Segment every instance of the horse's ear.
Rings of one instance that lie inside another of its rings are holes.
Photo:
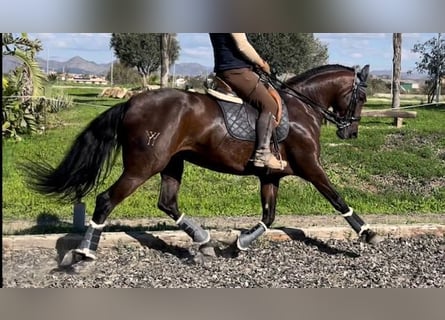
[[[369,74],[369,69],[370,65],[368,64],[364,66],[360,72],[358,76],[359,76],[359,78],[362,82],[366,82]]]

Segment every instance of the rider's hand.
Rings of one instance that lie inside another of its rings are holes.
[[[271,74],[271,72],[269,64],[265,61],[264,60],[262,65],[260,65],[260,67],[265,73],[270,74]]]

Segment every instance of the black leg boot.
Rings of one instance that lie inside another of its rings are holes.
[[[206,230],[205,230],[200,226],[190,219],[189,219],[182,214],[178,220],[176,222],[177,225],[192,238],[194,242],[200,245],[207,244],[210,240],[210,232]]]
[[[73,251],[87,258],[95,260],[96,258],[96,252],[99,242],[102,231],[106,224],[99,225],[95,223],[91,220],[88,228],[78,248]]]
[[[253,241],[260,237],[263,233],[267,231],[267,227],[266,226],[263,222],[259,222],[257,225],[246,232],[242,232],[239,236],[237,240],[237,248],[242,251],[246,251]]]

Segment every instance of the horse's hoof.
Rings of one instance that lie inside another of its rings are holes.
[[[199,247],[199,252],[201,252],[204,256],[209,257],[216,257],[215,249],[212,245],[208,244],[204,244]]]
[[[371,230],[367,230],[361,235],[360,239],[361,241],[371,245],[376,245],[383,241],[385,239],[381,236],[380,236],[375,232]]]
[[[73,265],[82,260],[82,256],[74,251],[75,250],[69,250],[64,256],[60,262],[59,265],[59,267],[64,268],[69,267]]]
[[[240,252],[236,245],[236,242],[228,245],[226,243],[225,246],[222,248],[220,248],[216,247],[216,255],[217,257],[230,258],[237,258]]]
[[[190,261],[192,264],[199,265],[204,265],[206,260],[205,256],[201,252],[197,252],[192,258]]]
[[[371,239],[368,239],[368,243],[372,245],[376,245],[385,240],[384,239],[381,235],[375,234],[374,235],[369,238]]]
[[[84,271],[87,267],[92,265],[95,260],[91,258],[76,250],[69,250],[64,256],[60,263],[59,264],[59,268],[65,269],[69,268],[76,272]]]

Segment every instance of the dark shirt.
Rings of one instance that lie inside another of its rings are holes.
[[[227,70],[249,67],[254,65],[246,58],[243,55],[239,50],[232,36],[228,33],[211,33],[209,34],[213,49],[214,55],[214,71],[215,73]]]

